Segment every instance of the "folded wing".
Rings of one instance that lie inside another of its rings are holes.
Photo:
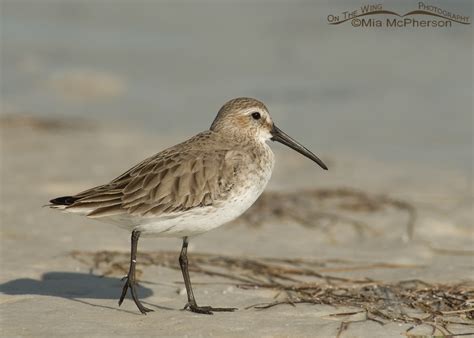
[[[228,151],[220,150],[213,152],[205,152],[195,149],[191,149],[181,153],[159,154],[142,162],[138,165],[108,184],[88,190],[71,197],[75,201],[64,208],[69,211],[80,210],[87,210],[87,216],[95,218],[125,214],[146,217],[157,217],[161,215],[185,211],[193,208],[213,205],[217,201],[222,200],[232,187],[237,167],[240,161],[229,161]]]

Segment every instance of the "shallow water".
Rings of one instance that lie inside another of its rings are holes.
[[[337,157],[337,152],[342,151],[386,162],[408,162],[457,170],[470,176],[472,172],[472,65],[472,25],[454,25],[450,28],[400,29],[353,28],[349,23],[335,26],[327,24],[326,15],[360,7],[359,2],[339,1],[337,6],[323,2],[282,2],[273,4],[206,1],[202,3],[153,1],[120,1],[2,1],[1,28],[2,112],[46,116],[79,116],[108,123],[128,124],[155,133],[187,135],[207,128],[219,107],[228,99],[238,96],[253,96],[266,102],[280,127],[322,155]],[[437,6],[472,17],[472,1],[438,1]],[[386,0],[383,7],[403,13],[413,9],[414,5]]]

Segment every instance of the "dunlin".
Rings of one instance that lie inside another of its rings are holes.
[[[136,305],[143,314],[152,310],[143,306],[137,296],[135,271],[138,239],[142,234],[160,237],[177,237],[183,239],[179,260],[187,293],[188,301],[185,307],[196,313],[211,314],[215,311],[233,311],[235,308],[216,308],[208,306],[198,306],[194,296],[188,270],[187,247],[190,238],[208,231],[235,219],[251,206],[263,191],[270,178],[274,164],[274,155],[266,142],[270,140],[282,143],[312,160],[327,171],[326,166],[317,156],[283,132],[273,122],[265,105],[256,99],[246,98],[237,98],[228,102],[220,109],[209,130],[200,133],[186,141],[176,145],[146,159],[110,182],[71,196],[58,197],[50,201],[50,207],[68,212],[80,214],[95,219],[116,224],[131,231],[131,253],[129,270],[119,301],[121,305],[129,289]]]

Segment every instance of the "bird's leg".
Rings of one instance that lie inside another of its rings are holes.
[[[126,279],[119,302],[119,306],[121,305],[126,295],[129,288],[131,292],[132,297],[136,305],[143,315],[154,310],[144,307],[138,298],[136,290],[136,278],[135,273],[137,250],[138,240],[140,236],[140,231],[133,231],[131,237],[131,254],[129,271],[125,279]]]
[[[195,299],[193,292],[189,274],[188,267],[187,251],[188,243],[188,238],[184,236],[183,241],[182,249],[180,254],[179,261],[184,280],[188,298],[188,302],[184,308],[196,313],[209,314],[213,314],[213,311],[220,312],[231,312],[237,310],[236,308],[214,308],[210,306],[198,306]]]

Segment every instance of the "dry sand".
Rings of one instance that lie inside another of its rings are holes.
[[[122,283],[120,270],[105,262],[94,268],[88,254],[104,250],[128,252],[129,234],[113,226],[41,208],[51,197],[75,192],[106,181],[144,157],[178,141],[178,137],[160,137],[115,126],[94,126],[84,123],[3,118],[2,123],[2,183],[0,309],[2,336],[214,336],[317,337],[336,336],[341,329],[341,322],[355,322],[339,333],[341,337],[400,337],[413,325],[383,320],[384,324],[363,320],[366,315],[356,308],[306,304],[282,305],[263,310],[246,307],[283,299],[285,295],[270,288],[242,289],[235,280],[192,272],[197,300],[201,305],[232,306],[240,308],[236,313],[219,313],[209,317],[181,310],[186,299],[179,270],[160,265],[139,265],[142,272],[140,293],[144,303],[156,311],[146,316],[140,315],[132,301],[128,298],[120,308],[117,303]],[[239,259],[248,258],[259,259],[266,258],[317,260],[314,271],[328,275],[354,279],[369,278],[386,283],[416,279],[432,283],[454,283],[473,280],[472,178],[453,171],[443,171],[406,164],[388,165],[372,159],[354,158],[345,154],[321,154],[331,169],[326,173],[308,161],[277,146],[277,167],[268,191],[280,191],[277,195],[267,195],[266,199],[278,198],[282,208],[289,207],[306,220],[276,213],[263,204],[240,222],[225,226],[192,240],[190,248],[190,260],[205,252],[214,258],[223,255]],[[369,210],[382,195],[414,207],[416,214],[413,240],[406,240],[407,210],[388,205]],[[144,252],[175,251],[177,260],[180,241],[173,239],[146,239],[140,240],[139,249]],[[307,206],[295,202],[285,192],[318,189],[325,197],[309,194]],[[372,202],[338,196],[342,189],[362,191]],[[472,325],[448,325],[453,333],[474,332]],[[432,327],[420,324],[410,334],[431,334]],[[336,220],[314,216],[313,211],[344,217]],[[358,230],[346,219],[356,220],[365,226]],[[227,272],[243,277],[242,271],[227,268]],[[312,278],[323,286],[326,281]],[[330,191],[337,197],[326,198]],[[338,313],[351,313],[343,316],[333,316]]]

